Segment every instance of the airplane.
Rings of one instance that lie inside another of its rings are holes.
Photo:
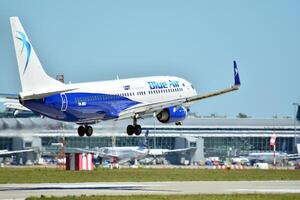
[[[46,74],[18,17],[10,17],[11,26],[22,91],[14,98],[19,100],[20,104],[32,111],[43,116],[62,121],[73,122],[79,125],[77,132],[79,136],[91,136],[93,132],[92,125],[103,120],[113,120],[132,119],[133,123],[128,125],[126,131],[128,135],[140,135],[142,131],[142,127],[136,122],[140,119],[148,115],[155,115],[158,121],[162,123],[174,123],[181,126],[183,120],[187,117],[191,104],[197,101],[207,98],[238,90],[240,86],[240,80],[237,65],[233,60],[234,70],[234,86],[202,95],[198,95],[193,85],[189,82],[181,78],[173,76],[155,76],[94,82],[79,83],[73,84],[65,84],[51,77]]]
[[[134,146],[114,147],[103,147],[98,149],[92,150],[77,148],[75,150],[80,152],[93,153],[98,157],[98,156],[105,160],[109,160],[111,162],[115,162],[119,164],[122,164],[127,162],[141,159],[146,157],[147,156],[157,157],[158,156],[163,156],[169,153],[176,152],[184,152],[192,149],[194,148],[173,149],[174,150],[164,149],[149,149],[148,143],[148,139],[149,131],[147,130],[144,136],[144,140],[142,144],[138,146]]]
[[[298,154],[289,154],[282,152],[280,152],[276,151],[275,153],[270,151],[271,152],[265,152],[249,153],[248,157],[249,161],[262,161],[268,163],[273,163],[274,161],[274,153],[275,155],[276,160],[277,160],[281,161],[285,159],[286,160],[296,160],[300,159],[300,155],[298,151]]]

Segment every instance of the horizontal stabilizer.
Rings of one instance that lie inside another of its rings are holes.
[[[66,87],[62,87],[64,88],[58,88],[50,89],[52,88],[38,90],[25,92],[21,92],[20,95],[21,100],[41,99],[48,96],[62,93],[72,91],[77,89],[79,88]]]
[[[0,98],[7,99],[18,99],[18,95],[16,94],[10,94],[4,93],[0,93]]]

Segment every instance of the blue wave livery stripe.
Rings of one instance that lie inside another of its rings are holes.
[[[118,118],[119,114],[123,111],[131,107],[142,103],[123,96],[101,93],[66,93],[66,98],[68,103],[67,108],[64,112],[61,112],[62,104],[63,104],[61,95],[59,94],[49,96],[43,99],[29,100],[25,100],[23,105],[28,108],[35,112],[53,119],[66,121],[73,122],[79,122],[97,120],[105,120],[114,119]]]
[[[19,31],[16,32],[21,36],[19,37],[15,37],[20,40],[23,44],[22,48],[21,53],[22,54],[24,47],[25,46],[27,53],[27,55],[25,67],[23,73],[24,74],[27,68],[29,61],[31,53],[31,47],[30,43],[26,40],[26,38],[25,34]]]

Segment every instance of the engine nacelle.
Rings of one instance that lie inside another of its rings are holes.
[[[187,117],[187,114],[188,112],[186,108],[181,106],[182,107],[176,107],[172,106],[172,107],[167,108],[163,110],[158,114],[157,115],[157,119],[162,123],[168,123],[179,122],[183,120]]]

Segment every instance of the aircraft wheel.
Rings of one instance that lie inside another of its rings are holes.
[[[133,125],[128,125],[127,128],[127,133],[129,136],[133,135],[133,134],[135,131],[135,129]]]
[[[176,122],[175,125],[178,126],[182,126],[182,122],[180,121],[178,122]]]
[[[135,135],[137,135],[137,136],[141,134],[142,130],[141,125],[137,125],[134,127],[135,131],[134,129]]]
[[[79,126],[78,129],[78,134],[81,138],[82,137],[85,135],[85,128],[83,126]]]
[[[92,136],[93,132],[93,128],[90,126],[86,126],[85,130],[86,134],[88,137]]]

